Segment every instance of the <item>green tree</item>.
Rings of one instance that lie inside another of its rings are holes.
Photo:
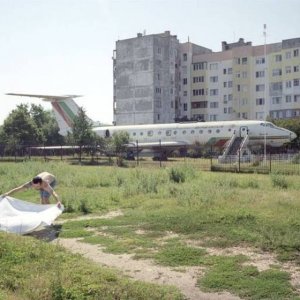
[[[59,134],[59,128],[54,116],[52,112],[50,111],[44,110],[44,108],[40,105],[38,105],[32,104],[30,110],[30,114],[37,127],[40,137],[40,141],[45,145],[60,145],[64,144],[64,137]]]
[[[127,151],[127,145],[129,142],[129,135],[128,133],[124,131],[119,131],[121,132],[115,132],[110,139],[109,143],[111,151],[114,152],[117,158],[117,164],[118,166],[122,166],[124,165],[123,160],[124,153]]]
[[[82,148],[84,145],[93,146],[98,143],[97,142],[97,138],[95,133],[92,129],[92,123],[90,119],[87,116],[83,108],[79,108],[78,115],[74,117],[74,122],[72,128],[72,134],[68,137],[72,139],[74,144],[79,146],[80,148],[80,162],[81,160]]]
[[[7,149],[11,150],[16,148],[16,146],[22,147],[28,145],[36,144],[41,140],[41,135],[35,123],[31,117],[29,110],[28,105],[20,104],[17,108],[13,110],[5,120],[2,129],[2,137],[3,141],[6,145]]]

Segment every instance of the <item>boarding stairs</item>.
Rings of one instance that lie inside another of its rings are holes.
[[[248,133],[243,136],[239,135],[235,131],[229,142],[222,155],[218,157],[218,162],[221,163],[234,163],[238,161],[242,157],[243,160],[246,157],[250,157],[251,153],[247,146],[249,140],[249,136]]]

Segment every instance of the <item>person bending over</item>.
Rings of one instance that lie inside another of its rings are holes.
[[[27,189],[32,188],[39,191],[40,193],[41,200],[41,204],[50,204],[50,203],[49,199],[52,194],[55,199],[56,199],[58,207],[60,207],[61,203],[59,197],[55,191],[54,192],[54,188],[56,185],[56,179],[54,175],[47,172],[42,172],[36,176],[30,181],[5,193],[4,196],[8,196],[16,192],[27,190]]]

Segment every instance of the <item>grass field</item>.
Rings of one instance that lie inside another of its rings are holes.
[[[299,251],[300,247],[300,204],[299,200],[300,184],[300,176],[218,173],[200,171],[196,165],[184,163],[163,168],[118,168],[111,166],[74,166],[61,162],[40,162],[0,163],[0,194],[26,181],[40,172],[46,170],[56,175],[59,183],[56,190],[61,197],[66,209],[62,217],[67,220],[82,214],[99,214],[114,210],[122,210],[124,214],[114,219],[96,219],[64,222],[59,236],[65,238],[78,237],[82,238],[82,242],[101,245],[109,253],[132,253],[136,259],[149,258],[159,264],[176,268],[187,266],[203,266],[205,274],[198,279],[199,288],[206,291],[226,291],[246,299],[299,299],[299,287],[291,284],[291,274],[282,268],[281,264],[288,262],[298,267],[300,263]],[[181,299],[179,293],[174,289],[155,287],[142,283],[137,286],[107,270],[93,266],[86,261],[73,256],[54,246],[34,240],[28,237],[23,238],[1,234],[0,254],[1,258],[0,271],[7,276],[0,276],[1,291],[13,299],[37,299],[30,295],[42,290],[45,295],[44,299],[97,299],[98,292],[106,296],[100,299]],[[228,249],[233,247],[251,248],[273,254],[280,263],[261,271],[257,267],[247,263],[251,259],[247,255],[238,253],[234,255],[214,254],[211,249]],[[34,190],[17,194],[17,198],[38,202],[38,195]],[[104,280],[99,283],[93,281],[95,274]],[[67,273],[68,265],[79,272]],[[112,293],[118,293],[124,297],[111,297]],[[54,285],[55,292],[50,293]]]

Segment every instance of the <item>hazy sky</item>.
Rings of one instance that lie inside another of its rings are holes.
[[[0,0],[0,125],[16,105],[22,103],[40,103],[38,99],[34,100],[3,95],[8,92],[58,95],[73,94],[84,95],[76,102],[84,107],[89,117],[96,121],[111,123],[113,119],[112,82],[112,56],[116,40],[135,37],[138,32],[149,34],[159,33],[169,30],[179,38],[180,42],[186,42],[189,36],[191,42],[201,45],[216,51],[221,51],[221,41],[233,42],[242,37],[256,45],[263,44],[263,23],[267,24],[267,43],[279,42],[283,39],[300,37],[300,0],[137,0]],[[47,102],[44,107],[51,108]]]

